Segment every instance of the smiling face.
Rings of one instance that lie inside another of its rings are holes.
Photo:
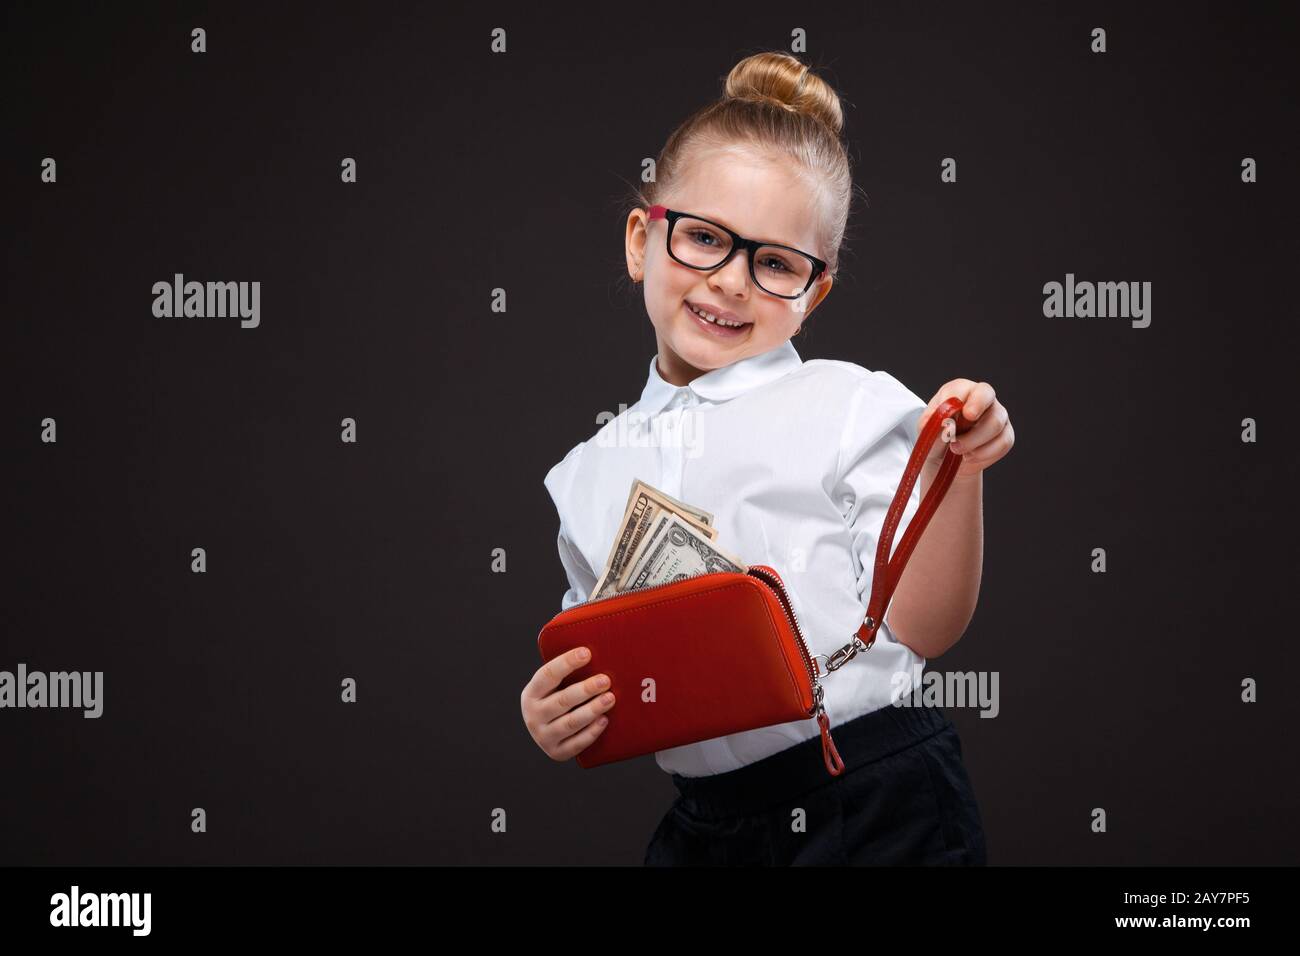
[[[667,220],[649,221],[646,209],[636,209],[629,214],[625,243],[629,272],[634,280],[644,280],[646,308],[656,333],[659,375],[672,384],[683,385],[704,373],[774,349],[789,339],[830,290],[832,279],[824,273],[800,299],[790,300],[768,294],[752,282],[747,256],[740,250],[723,266],[710,272],[692,269],[669,257],[666,246]],[[736,150],[716,150],[699,156],[661,204],[720,223],[747,237],[800,249],[826,260],[817,240],[817,204],[808,187],[788,166]],[[739,329],[722,327],[696,315],[691,306],[743,324]]]

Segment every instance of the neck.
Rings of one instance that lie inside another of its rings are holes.
[[[699,369],[687,363],[679,356],[661,342],[658,349],[657,368],[660,376],[668,383],[679,387],[687,385],[695,379],[705,374],[710,370]]]

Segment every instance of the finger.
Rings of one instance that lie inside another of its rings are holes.
[[[963,399],[962,416],[969,421],[976,422],[994,403],[996,394],[992,386],[986,382],[980,382],[975,384]]]
[[[986,443],[996,438],[1009,422],[1005,408],[997,403],[989,414],[983,415],[978,422],[954,441],[950,447],[955,454],[968,454],[974,452]]]
[[[610,690],[611,682],[608,675],[603,673],[591,676],[553,693],[542,699],[538,705],[536,713],[543,722],[549,722],[596,696]]]
[[[589,663],[590,658],[580,656],[580,652],[591,653],[589,648],[577,647],[553,658],[542,665],[534,674],[524,688],[525,697],[541,698],[551,693],[570,674]]]
[[[958,453],[963,455],[963,464],[970,464],[975,466],[986,467],[1006,455],[1014,442],[1014,435],[1012,427],[1009,423],[995,438],[984,444],[974,453]]]
[[[591,745],[602,732],[608,724],[609,717],[601,717],[576,734],[564,740],[552,750],[555,760],[567,760]]]
[[[570,736],[581,731],[602,716],[614,706],[616,702],[612,693],[607,693],[590,701],[582,706],[563,714],[546,724],[542,729],[540,736],[543,743],[549,742],[553,749]]]

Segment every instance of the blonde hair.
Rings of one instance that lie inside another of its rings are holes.
[[[736,64],[725,79],[723,96],[690,115],[669,137],[656,161],[656,180],[634,189],[630,201],[642,208],[657,204],[696,157],[711,150],[734,148],[750,150],[761,157],[784,157],[791,161],[797,175],[807,183],[818,203],[818,238],[829,275],[836,277],[854,190],[848,154],[840,135],[845,121],[839,96],[832,87],[795,56],[774,50],[747,56]]]

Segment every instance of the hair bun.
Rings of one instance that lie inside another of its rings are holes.
[[[791,54],[773,51],[755,54],[744,58],[732,68],[725,81],[724,98],[772,102],[790,111],[810,115],[826,125],[838,135],[843,129],[843,114],[838,94],[805,64]]]

